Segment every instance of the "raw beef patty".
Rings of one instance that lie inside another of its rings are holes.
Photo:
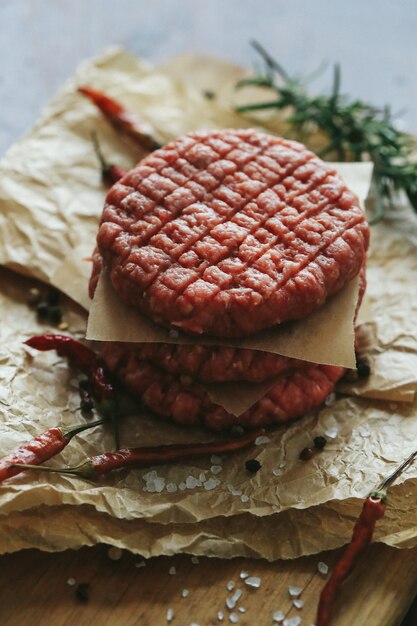
[[[284,423],[301,416],[313,409],[318,408],[333,390],[337,382],[346,371],[343,367],[320,365],[306,362],[296,369],[284,371],[263,398],[238,417],[228,412],[223,407],[212,402],[204,389],[199,383],[185,384],[179,376],[174,376],[141,359],[125,344],[106,342],[101,345],[101,355],[110,371],[149,408],[157,414],[184,425],[203,425],[211,429],[220,430],[237,425],[250,429],[264,425]]]
[[[180,328],[187,332],[221,337],[244,336],[287,320],[302,318],[322,305],[328,296],[340,289],[360,271],[368,244],[369,229],[357,200],[333,169],[300,144],[249,129],[190,133],[149,155],[112,187],[107,196],[97,240],[99,251],[110,273],[113,286],[124,301],[138,308],[159,324]]]

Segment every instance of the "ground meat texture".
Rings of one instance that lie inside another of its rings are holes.
[[[304,366],[305,362],[280,355],[256,350],[223,346],[191,345],[155,343],[136,344],[131,343],[120,345],[133,353],[138,360],[145,361],[169,373],[181,376],[185,379],[206,382],[219,382],[242,381],[257,383],[265,381],[283,372]]]
[[[221,337],[243,336],[291,319],[301,318],[322,305],[328,296],[340,289],[359,272],[368,245],[369,229],[357,200],[333,169],[300,144],[249,129],[190,133],[154,152],[145,158],[112,187],[107,196],[97,239],[98,246],[116,291],[125,302],[139,308],[159,324],[180,328],[189,333],[205,333]]]
[[[341,367],[305,363],[305,367],[286,372],[281,375],[267,394],[243,414],[237,417],[211,401],[204,389],[197,383],[190,385],[184,384],[179,377],[173,376],[146,362],[141,360],[130,350],[118,343],[102,343],[102,355],[108,367],[127,388],[155,413],[182,425],[203,425],[214,430],[222,430],[237,425],[250,429],[265,425],[284,423],[301,416],[307,412],[320,406],[324,400],[334,389],[336,383],[346,370]]]

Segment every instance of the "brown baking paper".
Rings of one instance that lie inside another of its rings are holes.
[[[289,558],[338,546],[345,541],[360,500],[385,475],[414,448],[417,438],[417,411],[416,402],[386,402],[370,398],[334,396],[318,415],[309,415],[288,427],[273,429],[259,445],[228,458],[199,460],[179,465],[120,472],[95,484],[60,475],[23,473],[0,486],[0,521],[4,533],[0,550],[33,546],[54,550],[105,541],[147,554],[161,554],[181,551],[226,556],[240,554]],[[57,97],[46,116],[22,142],[13,148],[0,167],[1,225],[1,259],[11,267],[50,280],[66,256],[80,258],[74,246],[88,244],[93,239],[80,240],[77,224],[81,219],[87,232],[99,214],[102,202],[93,211],[88,203],[72,199],[72,193],[96,175],[97,186],[90,199],[102,194],[90,154],[86,155],[87,137],[94,119],[110,148],[112,139],[86,102],[79,113],[71,81],[62,96]],[[81,422],[76,374],[54,353],[35,353],[21,346],[24,339],[47,329],[36,324],[34,313],[24,305],[29,281],[2,270],[0,280],[2,386],[0,392],[0,456],[54,424],[66,426]],[[404,360],[397,376],[381,368],[378,381],[388,391],[393,377],[395,388],[417,389],[417,298],[414,287],[417,270],[417,251],[387,225],[374,228],[368,273],[377,342],[371,345],[376,354],[389,353],[394,366],[400,353]],[[154,103],[162,85],[168,94],[170,80],[116,51],[81,67],[82,82],[89,80],[117,96],[121,85],[134,84],[134,100]],[[122,445],[146,445],[211,440],[220,437],[199,429],[186,429],[132,410],[121,422]],[[417,521],[409,504],[416,495],[417,468],[412,467],[393,489],[396,516],[389,516],[381,541],[414,546]],[[88,454],[96,454],[114,445],[109,429],[97,429],[80,434],[50,466],[74,465]],[[329,438],[325,451],[306,464],[298,460],[299,452],[319,433]],[[167,106],[161,120],[179,128],[185,107],[174,88],[176,108]],[[86,323],[80,312],[64,312],[72,330],[80,331]],[[253,476],[244,471],[246,458],[259,458],[263,470]],[[278,527],[285,541],[277,542],[270,529]],[[68,167],[74,154],[79,154],[79,167]],[[24,155],[32,154],[33,179]],[[64,168],[63,135],[68,143],[67,160]],[[54,171],[57,145],[61,157]],[[80,127],[84,134],[81,142],[75,137]],[[85,533],[75,520],[86,521]],[[83,125],[85,113],[91,126]],[[83,158],[90,163],[85,171]],[[55,192],[48,187],[53,179]]]

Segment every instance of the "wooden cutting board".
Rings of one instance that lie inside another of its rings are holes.
[[[173,609],[173,626],[211,626],[230,623],[230,613],[235,612],[241,626],[271,626],[273,613],[280,610],[288,617],[302,617],[301,626],[314,624],[318,595],[326,580],[317,570],[318,561],[323,561],[331,567],[340,555],[340,550],[293,561],[268,562],[241,558],[230,560],[202,558],[195,565],[188,556],[154,558],[137,568],[143,559],[126,552],[116,561],[110,560],[107,546],[51,554],[30,550],[0,557],[0,625],[6,626],[167,626],[167,609]],[[400,551],[380,545],[373,545],[368,549],[355,572],[342,588],[332,626],[399,626],[417,590],[417,549]],[[288,591],[289,586],[300,586],[303,609],[294,608]],[[259,588],[249,588],[239,576],[243,570],[261,579]],[[243,592],[232,612],[226,607],[225,602],[239,588]],[[77,599],[78,583],[89,583],[88,600]],[[414,626],[417,622],[416,613],[408,616],[402,626]],[[226,584],[231,580],[235,583],[234,589],[229,591]],[[221,623],[217,616],[219,610],[225,614]],[[184,589],[189,591],[188,597],[181,597]],[[73,586],[67,583],[72,577],[76,582]],[[173,566],[176,573],[169,573]]]

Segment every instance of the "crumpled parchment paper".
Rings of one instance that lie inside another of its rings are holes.
[[[290,558],[339,546],[348,540],[360,500],[415,447],[417,439],[417,406],[413,400],[417,385],[417,295],[414,288],[417,271],[417,251],[386,224],[373,228],[373,244],[368,266],[369,288],[376,332],[369,348],[375,369],[373,377],[362,386],[400,400],[407,394],[407,402],[338,395],[318,414],[309,415],[288,427],[272,430],[262,444],[223,459],[207,459],[171,466],[117,473],[95,484],[56,474],[22,474],[0,486],[0,522],[3,533],[0,545],[2,551],[32,546],[51,551],[104,541],[148,555],[165,554],[182,551],[221,556],[244,554],[269,558]],[[221,115],[222,105],[205,99],[190,83],[159,73],[116,49],[83,66],[33,129],[0,163],[0,261],[6,266],[48,281],[58,272],[63,260],[78,246],[89,246],[96,230],[90,225],[100,214],[103,191],[86,140],[92,128],[98,128],[109,159],[127,165],[135,161],[87,102],[73,109],[75,84],[87,82],[120,98],[155,126],[163,139],[200,126],[251,125],[232,113]],[[25,338],[47,330],[39,325],[24,302],[30,281],[2,269],[0,273],[1,340],[0,455],[51,426],[80,423],[77,375],[53,353],[40,354],[21,347]],[[377,539],[393,545],[417,546],[417,519],[410,504],[417,495],[417,468],[411,467],[392,490],[389,511],[378,530]],[[219,437],[202,430],[181,428],[145,414],[127,415],[121,423],[122,445],[143,445],[210,440]],[[74,465],[87,456],[113,447],[111,433],[104,428],[80,434],[50,466]],[[306,464],[298,460],[299,452],[319,433],[329,438],[325,450]],[[80,310],[66,311],[72,331],[85,331],[85,317]],[[263,470],[249,476],[243,465],[247,458],[259,458]],[[85,240],[79,241],[79,223],[85,225]],[[97,188],[91,192],[91,177],[97,181]],[[83,180],[89,191],[82,193]]]

